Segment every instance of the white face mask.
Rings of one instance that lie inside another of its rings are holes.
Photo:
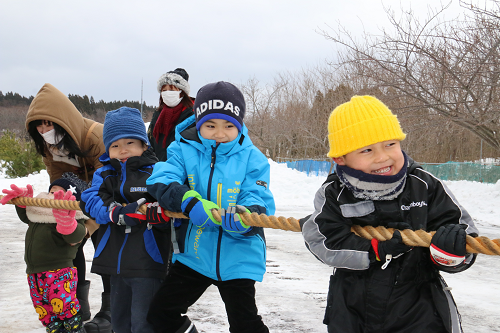
[[[170,107],[174,107],[178,105],[181,102],[182,98],[180,95],[181,91],[162,91],[161,93],[162,99],[165,104]]]
[[[51,145],[55,145],[59,143],[62,139],[64,136],[65,135],[60,136],[56,136],[56,134],[55,129],[53,129],[49,131],[42,134],[41,132],[40,134],[47,143]]]

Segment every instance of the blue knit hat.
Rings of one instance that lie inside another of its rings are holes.
[[[103,132],[103,139],[105,147],[107,153],[109,153],[109,148],[113,142],[124,138],[141,140],[149,146],[150,144],[148,140],[144,122],[141,117],[141,113],[138,109],[127,107],[121,107],[119,109],[107,112],[104,123]]]
[[[224,81],[220,81],[215,83],[211,83],[204,86],[198,91],[193,108],[195,113],[197,130],[199,130],[202,124],[209,119],[223,119],[232,122],[238,129],[240,132],[243,125],[243,120],[246,108],[244,97],[240,90],[232,84]]]

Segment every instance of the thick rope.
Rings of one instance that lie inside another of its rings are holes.
[[[262,214],[243,212],[245,213],[239,213],[244,223],[249,226],[261,227],[301,232],[301,228],[297,219],[293,218],[278,217]],[[71,201],[21,197],[10,200],[7,204],[13,204],[25,206],[34,206],[74,210],[80,210],[79,201]],[[500,255],[500,239],[491,240],[485,236],[475,237],[467,236],[467,242],[466,249],[468,253],[480,253],[490,255]],[[377,227],[367,226],[363,227],[355,225],[350,230],[359,236],[371,240],[373,237],[380,241],[390,240],[395,229],[381,226]],[[427,232],[423,230],[415,230],[406,229],[401,231],[403,242],[407,245],[411,246],[428,247],[430,246],[432,236],[435,232]],[[184,214],[165,210],[165,215],[175,218],[188,219]],[[221,222],[219,211],[215,209],[211,212],[217,221]],[[142,205],[139,209],[140,213],[146,214],[146,206]],[[0,199],[4,198],[0,194]]]

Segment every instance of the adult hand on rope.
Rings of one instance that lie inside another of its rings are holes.
[[[170,217],[166,216],[163,209],[159,204],[158,202],[153,202],[155,203],[149,203],[147,204],[146,217],[146,222],[150,224],[158,224],[167,223],[170,221]]]
[[[118,225],[136,226],[146,220],[146,216],[138,212],[139,207],[146,202],[146,198],[142,198],[124,207],[119,203],[115,202],[110,205],[110,220]]]
[[[433,236],[431,240],[430,250],[431,258],[435,264],[450,267],[456,267],[464,262],[466,253],[466,231],[467,225],[459,224],[449,224],[440,227]]]
[[[184,194],[181,206],[182,212],[187,215],[191,219],[192,223],[200,227],[209,227],[220,226],[222,222],[218,222],[213,216],[211,212],[212,209],[219,209],[218,205],[210,201],[203,199],[199,193],[193,190],[189,190]]]
[[[57,223],[56,229],[60,234],[64,235],[68,235],[74,232],[77,226],[77,222],[75,218],[76,214],[76,210],[60,209],[53,208],[52,211],[55,219]],[[64,193],[63,189],[54,193],[54,200],[64,200],[75,201],[76,199],[70,190]]]
[[[224,230],[228,232],[242,234],[246,233],[253,228],[244,224],[239,214],[246,212],[251,213],[246,207],[239,205],[235,206],[231,206],[226,209],[221,209],[221,216],[222,222],[221,224]]]
[[[391,239],[384,241],[378,241],[375,237],[371,241],[372,247],[374,251],[377,261],[381,261],[386,260],[382,267],[383,270],[387,267],[391,260],[399,257],[410,250],[411,250],[411,247],[403,243],[401,234],[399,230],[395,230]]]
[[[12,199],[19,197],[28,197],[32,198],[33,196],[33,190],[32,186],[28,184],[26,188],[20,188],[13,184],[11,184],[11,190],[5,189],[2,190],[3,193],[6,194],[0,201],[1,204],[4,205],[9,201]],[[20,206],[18,207],[25,208],[27,207],[26,206]]]

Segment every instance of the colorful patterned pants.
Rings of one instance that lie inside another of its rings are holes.
[[[39,319],[45,327],[52,322],[58,320],[63,321],[74,316],[80,309],[79,301],[76,297],[76,293],[78,278],[76,267],[67,267],[60,269],[31,274],[28,274],[28,282],[30,290],[30,294],[35,310],[39,314]]]

